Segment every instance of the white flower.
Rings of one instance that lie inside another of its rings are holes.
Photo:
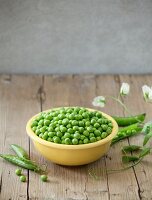
[[[105,99],[106,98],[102,96],[98,96],[94,98],[92,104],[94,105],[92,106],[104,107],[106,102]]]
[[[125,96],[129,94],[130,89],[130,85],[127,83],[122,83],[120,90],[120,94],[123,96]]]
[[[145,101],[152,101],[152,88],[148,87],[150,86],[144,85],[142,87],[143,94]]]

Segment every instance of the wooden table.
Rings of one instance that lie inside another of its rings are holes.
[[[35,160],[41,163],[47,162],[49,171],[49,182],[45,183],[41,182],[39,175],[24,169],[24,173],[28,179],[26,183],[21,183],[15,173],[16,167],[4,161],[0,160],[0,200],[23,200],[27,199],[36,200],[136,200],[140,199],[147,200],[152,199],[152,154],[145,158],[142,164],[123,172],[108,174],[103,170],[101,179],[97,181],[91,178],[88,174],[89,168],[116,169],[121,168],[121,146],[129,144],[141,144],[143,139],[143,134],[118,143],[112,147],[107,155],[99,160],[89,165],[77,167],[68,167],[57,165],[47,161],[39,155],[39,153],[34,149],[33,145],[26,134],[25,128],[27,120],[33,115],[39,112],[53,107],[64,106],[79,106],[92,107],[92,100],[95,96],[102,95],[110,95],[117,96],[122,82],[127,82],[131,84],[131,94],[123,100],[127,104],[134,114],[145,112],[147,113],[147,120],[151,118],[152,114],[152,105],[144,102],[142,95],[141,86],[144,84],[152,85],[152,76],[121,76],[117,75],[113,76],[107,75],[73,75],[61,76],[57,75],[49,76],[31,76],[23,75],[19,76],[13,75],[0,75],[0,153],[11,153],[10,144],[15,143],[21,145],[29,152],[31,159]],[[124,115],[124,112],[118,104],[109,100],[106,107],[101,110],[111,115]]]

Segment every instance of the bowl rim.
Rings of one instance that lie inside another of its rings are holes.
[[[84,149],[93,148],[102,145],[111,141],[117,133],[118,131],[118,125],[116,121],[109,115],[101,111],[95,109],[83,107],[84,108],[90,111],[97,111],[101,113],[108,119],[112,121],[113,127],[111,134],[107,136],[107,137],[103,139],[92,143],[76,145],[73,145],[59,144],[47,141],[43,139],[42,139],[35,134],[31,128],[31,124],[34,119],[43,112],[49,112],[49,111],[61,109],[62,107],[55,107],[57,108],[48,109],[41,112],[40,112],[29,119],[26,125],[26,131],[29,137],[36,142],[37,142],[43,145],[50,147],[61,149]],[[64,108],[70,108],[70,106],[69,107],[65,107]],[[75,106],[71,106],[72,107],[77,107]]]

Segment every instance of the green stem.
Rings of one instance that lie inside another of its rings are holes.
[[[111,98],[117,102],[123,107],[126,112],[128,112],[128,114],[132,116],[131,112],[129,110],[126,106],[119,98],[120,97],[116,98],[112,96],[107,96],[105,97]]]

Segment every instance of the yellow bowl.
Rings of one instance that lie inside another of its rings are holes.
[[[72,145],[58,144],[44,140],[39,137],[32,131],[31,126],[32,121],[37,117],[40,113],[32,117],[28,122],[26,126],[26,131],[29,136],[33,141],[35,148],[47,159],[55,163],[63,165],[71,166],[82,165],[90,163],[97,160],[105,154],[106,154],[109,149],[112,140],[117,133],[118,131],[118,126],[115,120],[110,116],[102,112],[100,113],[107,118],[112,121],[113,127],[112,133],[104,139],[101,140],[93,143],[77,145]],[[55,109],[51,109],[43,112],[47,112],[53,110]],[[87,108],[90,111],[95,111],[95,110]],[[59,108],[54,108],[57,109],[61,109]]]

